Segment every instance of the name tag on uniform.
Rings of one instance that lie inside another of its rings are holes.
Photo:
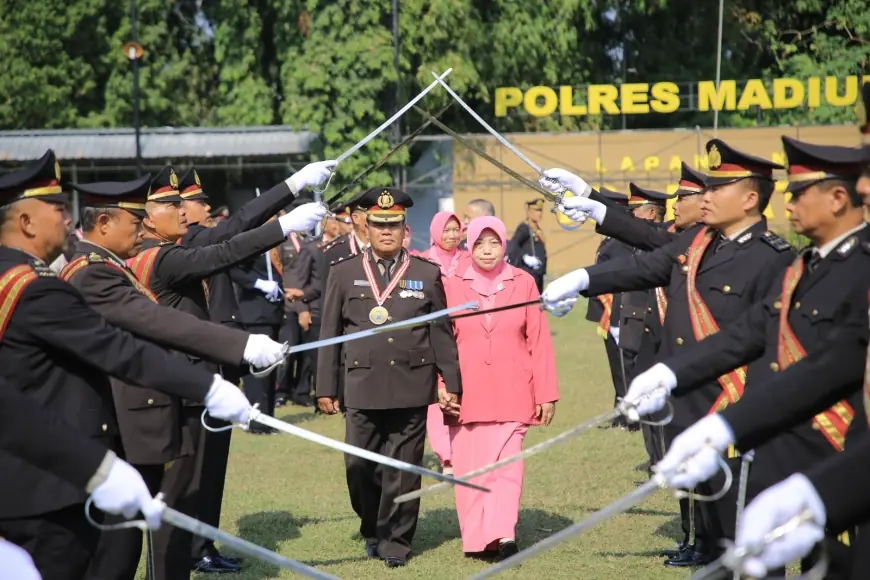
[[[423,289],[423,282],[414,280],[401,280],[399,283],[399,288],[410,290],[418,291]]]
[[[354,280],[354,286],[370,287],[370,283],[366,280]]]

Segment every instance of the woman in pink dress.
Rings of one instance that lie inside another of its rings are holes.
[[[435,214],[430,225],[431,247],[420,255],[425,258],[438,264],[441,268],[442,278],[446,284],[446,279],[470,264],[470,254],[457,248],[462,236],[462,229],[460,220],[454,213],[447,211],[442,211]],[[444,474],[452,474],[451,451],[449,429],[445,424],[444,415],[438,404],[434,404],[429,407],[427,421],[427,435],[429,439],[430,445],[438,458]]]
[[[459,424],[450,427],[454,473],[457,477],[521,451],[523,440],[530,425],[549,425],[554,415],[558,392],[554,352],[545,313],[536,305],[491,314],[464,318],[454,322],[463,387]],[[475,219],[469,224],[467,237],[473,263],[445,282],[448,306],[475,300],[485,309],[537,299],[539,294],[534,280],[529,274],[504,262],[507,236],[504,224],[498,218],[486,216]],[[518,518],[524,471],[523,462],[516,462],[473,480],[492,491],[487,493],[456,487],[455,494],[464,552],[506,558],[517,552],[515,529]]]

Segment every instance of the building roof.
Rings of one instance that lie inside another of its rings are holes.
[[[295,131],[287,126],[263,126],[230,128],[149,128],[141,130],[140,139],[141,154],[143,159],[160,159],[297,155],[308,153],[310,145],[316,138],[316,134],[308,131]],[[37,159],[49,148],[53,149],[60,160],[135,159],[135,131],[131,128],[113,129],[77,129],[0,131],[0,161],[25,161]]]

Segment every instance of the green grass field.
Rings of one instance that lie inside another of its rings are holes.
[[[425,497],[414,545],[415,555],[406,568],[388,571],[382,563],[365,558],[357,520],[348,500],[341,454],[286,435],[264,437],[238,432],[234,434],[221,526],[224,530],[345,579],[462,579],[484,568],[488,564],[463,557],[451,492]],[[527,461],[525,486],[517,535],[521,549],[581,519],[636,487],[636,482],[645,481],[645,453],[640,433],[597,429]],[[687,572],[664,568],[658,554],[680,535],[676,501],[662,491],[641,505],[517,569],[503,574],[502,578],[581,579],[667,579],[688,577]],[[565,319],[550,318],[557,354],[561,396],[552,426],[530,430],[526,445],[537,443],[611,408],[613,393],[603,345],[592,324],[581,317],[586,308],[580,305]],[[290,406],[277,414],[283,419],[336,439],[343,439],[344,427],[341,417],[322,417]],[[248,559],[243,573],[223,576],[240,580],[261,580],[294,577],[288,572]],[[427,461],[434,465],[434,456],[427,451]]]

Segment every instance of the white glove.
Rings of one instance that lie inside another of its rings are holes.
[[[613,326],[615,327],[610,327],[609,332],[612,337],[617,345],[618,347],[619,343],[619,339],[620,331],[618,326]]]
[[[308,164],[285,181],[293,193],[297,196],[305,187],[319,186],[328,180],[330,175],[336,166],[338,162],[334,160],[326,160]]]
[[[268,367],[284,359],[286,348],[284,344],[276,342],[266,335],[252,334],[247,341],[243,356],[245,362],[255,367],[260,368]]]
[[[566,274],[547,285],[542,296],[542,300],[545,308],[557,316],[564,316],[572,308],[578,297],[578,293],[588,288],[589,278],[585,269],[579,269]]]
[[[699,483],[709,479],[719,470],[719,457],[734,441],[734,435],[729,425],[719,414],[713,414],[702,419],[680,434],[674,441],[662,460],[653,468],[665,477],[670,488],[693,488]]]
[[[213,417],[231,422],[248,423],[252,407],[245,396],[239,388],[225,380],[220,375],[216,375],[212,385],[205,399],[205,403],[208,413]]]
[[[42,580],[42,577],[36,568],[30,555],[22,548],[5,540],[0,539],[0,575],[0,579],[15,580]]]
[[[669,393],[677,386],[677,379],[672,370],[662,363],[658,363],[632,380],[627,393],[623,400],[623,411],[629,421],[634,422],[638,421],[640,416],[644,416],[658,411],[665,407]]]
[[[600,224],[605,220],[607,208],[604,204],[586,197],[575,196],[563,198],[561,203],[557,206],[558,210],[564,214],[573,221],[582,223],[590,216],[596,223]]]
[[[118,458],[114,458],[110,468],[106,480],[94,489],[91,495],[94,505],[105,512],[113,514],[120,514],[129,519],[133,518],[138,512],[142,512],[150,529],[158,529],[161,522],[161,511],[158,506],[158,502],[154,502],[150,492],[138,471],[129,464]]]
[[[797,559],[805,557],[824,536],[826,513],[823,502],[809,480],[803,474],[795,474],[787,479],[767,489],[747,506],[738,525],[736,547],[761,549],[761,553],[744,561],[743,570],[747,575],[759,578],[766,577],[768,570],[780,568]],[[764,545],[764,537],[777,528],[800,516],[804,510],[810,510],[814,519],[802,524],[779,539]]]
[[[292,232],[307,232],[311,230],[324,219],[327,213],[327,209],[324,204],[312,202],[300,206],[294,209],[290,212],[278,218],[279,223],[285,236],[287,236]]]
[[[264,293],[268,300],[275,301],[281,298],[282,294],[279,284],[277,282],[268,280],[259,279],[254,283],[254,287]]]
[[[535,269],[539,269],[543,264],[541,260],[535,256],[531,255],[523,255],[522,259],[525,265],[531,268]]]
[[[542,187],[555,194],[559,194],[566,190],[570,191],[578,197],[588,197],[591,192],[591,187],[581,178],[563,169],[557,168],[548,169],[543,172],[543,177],[539,179],[539,183]]]

